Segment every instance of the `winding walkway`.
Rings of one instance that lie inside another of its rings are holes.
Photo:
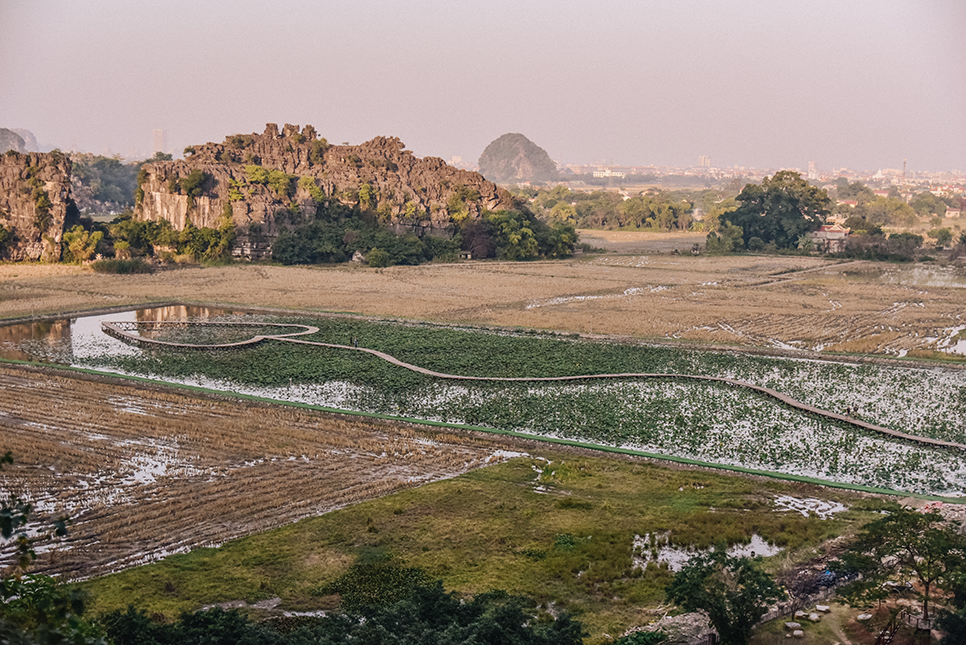
[[[901,439],[939,447],[966,450],[965,444],[912,435],[811,406],[772,389],[746,382],[720,377],[667,373],[632,373],[594,374],[550,377],[494,377],[457,375],[439,372],[402,361],[389,354],[369,348],[304,340],[294,337],[319,332],[318,328],[304,325],[273,323],[180,323],[176,322],[120,323],[104,322],[101,328],[108,334],[125,341],[143,344],[189,349],[214,349],[235,348],[271,340],[320,347],[355,351],[369,354],[402,368],[439,379],[462,381],[503,382],[557,382],[612,379],[673,379],[722,383],[729,386],[750,390],[774,399],[791,408],[824,418],[841,422],[866,430]],[[120,325],[203,325],[302,328],[302,331],[273,335],[258,335],[249,340],[235,343],[216,345],[196,345],[161,341],[145,338],[121,328]]]

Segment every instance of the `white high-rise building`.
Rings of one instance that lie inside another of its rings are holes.
[[[166,152],[167,148],[166,134],[163,129],[153,129],[152,146],[152,151],[155,153],[162,152]]]

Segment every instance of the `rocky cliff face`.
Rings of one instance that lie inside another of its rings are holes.
[[[552,181],[557,179],[559,175],[555,164],[546,151],[520,133],[508,133],[491,142],[484,150],[479,160],[480,172],[489,180],[502,183],[516,183],[532,181]]]
[[[0,248],[0,257],[9,260],[46,260],[55,261],[60,259],[62,237],[70,203],[70,180],[71,162],[66,156],[58,153],[33,153],[19,154],[11,151],[0,156],[0,226],[13,232],[12,238]]]
[[[419,234],[449,235],[454,222],[479,217],[484,210],[513,209],[513,196],[476,173],[455,169],[436,157],[416,158],[398,138],[380,137],[356,146],[330,145],[310,126],[285,125],[280,132],[275,124],[268,124],[263,134],[229,136],[223,143],[210,143],[190,149],[185,160],[146,164],[140,177],[135,215],[141,220],[168,220],[178,231],[188,225],[216,228],[229,215],[238,231],[235,254],[261,256],[277,236],[280,227],[315,213],[317,203],[334,200],[372,211],[398,232],[413,231]]]
[[[27,151],[24,140],[19,134],[12,130],[4,128],[0,128],[0,154],[11,150],[22,153]]]

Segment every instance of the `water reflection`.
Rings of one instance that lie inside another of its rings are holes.
[[[147,308],[109,314],[46,320],[29,323],[0,326],[0,358],[8,359],[69,365],[78,359],[107,355],[137,355],[140,350],[104,334],[101,329],[101,323],[106,321],[125,322],[156,322],[190,320],[205,320],[231,314],[231,310],[198,306],[174,305],[176,306]]]
[[[70,320],[45,320],[36,322],[4,326],[0,327],[0,356],[11,359],[28,361],[37,360],[44,360],[43,356],[58,351],[71,351],[71,337]]]

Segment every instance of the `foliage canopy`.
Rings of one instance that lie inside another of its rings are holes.
[[[727,216],[730,223],[741,228],[745,246],[754,237],[759,237],[765,243],[773,243],[779,248],[795,248],[801,236],[820,227],[831,210],[831,202],[825,190],[812,186],[795,171],[780,171],[770,178],[763,179],[761,185],[747,184],[737,198],[738,208]]]
[[[763,571],[756,559],[729,556],[723,546],[714,550],[691,558],[674,577],[665,590],[669,599],[688,611],[705,611],[719,635],[722,645],[745,645],[749,640],[754,626],[766,612],[770,602],[782,598],[784,594],[768,574]]]

